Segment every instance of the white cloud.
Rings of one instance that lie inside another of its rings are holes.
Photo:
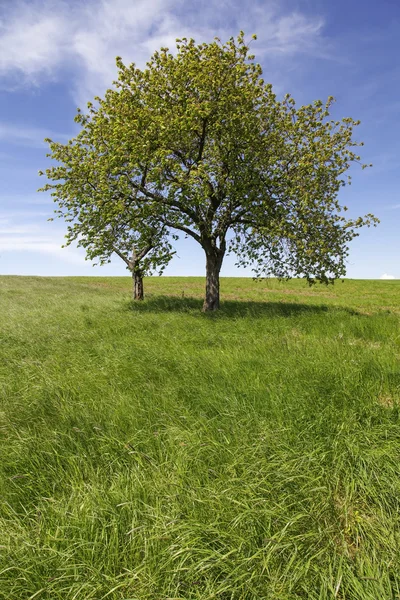
[[[9,74],[11,70],[18,72],[34,83],[38,74],[43,72],[50,74],[54,66],[59,62],[61,57],[68,50],[65,46],[66,38],[69,27],[64,15],[59,17],[56,11],[52,10],[51,4],[44,5],[39,3],[16,0],[11,10],[3,12],[3,20],[0,24],[0,73]]]
[[[385,273],[381,275],[380,279],[383,280],[392,280],[396,279],[395,276],[388,274]]]
[[[65,67],[74,73],[75,98],[81,103],[97,93],[102,94],[116,76],[115,56],[121,55],[126,63],[133,61],[142,67],[152,51],[163,45],[173,46],[177,37],[193,37],[199,41],[217,36],[226,39],[243,28],[248,35],[258,32],[259,40],[253,46],[258,57],[265,53],[268,60],[308,53],[314,56],[327,57],[327,42],[323,37],[323,19],[318,16],[307,16],[299,12],[283,13],[275,0],[255,1],[250,5],[232,0],[212,0],[208,3],[183,3],[183,0],[92,0],[70,3],[65,0],[14,0],[8,7],[0,24],[0,72],[9,84],[21,78],[24,83],[36,84],[43,78],[58,78]]]

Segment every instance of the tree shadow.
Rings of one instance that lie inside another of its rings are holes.
[[[200,315],[205,318],[221,319],[246,317],[259,318],[270,316],[275,316],[288,317],[299,314],[321,314],[329,312],[344,311],[351,315],[362,315],[357,311],[350,308],[337,306],[317,305],[288,302],[276,302],[245,300],[222,300],[220,310],[213,312],[202,313],[202,299],[186,297],[183,298],[163,295],[161,296],[148,297],[142,302],[129,301],[128,306],[128,310],[135,313],[189,313],[193,315]]]

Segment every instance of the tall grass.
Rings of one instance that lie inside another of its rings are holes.
[[[222,281],[223,306],[219,314],[201,314],[202,279],[156,278],[147,282],[148,297],[143,304],[133,305],[129,298],[129,278],[4,278],[0,279],[1,338],[0,343],[1,452],[0,477],[0,598],[7,600],[298,600],[387,600],[400,597],[400,373],[399,282],[343,282],[331,288],[307,288],[300,280],[284,284],[234,279]]]

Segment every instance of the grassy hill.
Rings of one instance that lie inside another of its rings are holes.
[[[54,278],[0,277],[0,598],[7,600],[298,600],[387,600],[400,597],[400,281],[346,281],[331,287],[308,288],[302,281],[257,283],[247,279],[222,279],[222,310],[216,314],[201,314],[204,281],[200,278],[153,278],[146,281],[147,298],[141,305],[130,302],[130,278]]]

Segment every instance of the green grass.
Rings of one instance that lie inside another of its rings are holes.
[[[311,289],[298,280],[284,284],[230,278],[222,281],[222,310],[217,314],[201,314],[202,278],[154,278],[146,281],[147,298],[143,304],[131,305],[129,278],[33,278],[1,277],[0,282],[1,335],[0,340],[0,598],[7,600],[298,600],[386,600],[400,598],[400,326],[400,281],[351,281]]]

